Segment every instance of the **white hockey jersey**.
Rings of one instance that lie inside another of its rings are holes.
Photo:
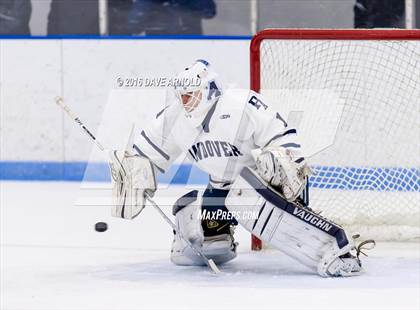
[[[300,158],[300,145],[297,139],[297,134],[295,128],[289,128],[281,113],[272,108],[261,95],[250,90],[236,89],[231,89],[226,91],[207,113],[199,124],[194,124],[179,102],[174,101],[159,112],[147,128],[140,129],[134,138],[133,153],[148,157],[158,170],[162,172],[166,171],[175,159],[184,154],[201,169],[210,174],[210,182],[214,187],[227,189],[231,183],[245,166],[254,167],[255,161],[251,151],[273,144],[282,146],[291,150],[296,160]]]

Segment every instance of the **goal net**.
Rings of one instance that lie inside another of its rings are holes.
[[[251,88],[263,94],[269,102],[275,105],[289,126],[298,128],[306,155],[315,173],[310,178],[310,207],[343,226],[351,233],[360,233],[363,237],[381,240],[411,240],[420,238],[420,54],[420,30],[283,30],[269,29],[261,32],[253,38],[251,45]],[[258,248],[261,244],[253,237],[253,247]]]

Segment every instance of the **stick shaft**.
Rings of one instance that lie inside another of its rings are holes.
[[[75,121],[89,137],[94,143],[101,151],[104,151],[105,149],[103,146],[96,138],[92,133],[84,124],[76,114],[74,114],[72,110],[66,105],[61,97],[57,97],[55,100],[57,105],[61,107],[66,113],[69,117]]]

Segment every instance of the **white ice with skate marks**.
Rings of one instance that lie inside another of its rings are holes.
[[[170,228],[152,208],[146,208],[138,218],[132,221],[110,218],[108,207],[94,206],[74,206],[80,195],[79,183],[19,183],[1,182],[0,186],[1,210],[1,309],[118,309],[165,308],[176,309],[256,309],[418,309],[420,305],[420,248],[418,243],[380,243],[363,262],[367,271],[363,276],[350,278],[325,279],[313,274],[309,270],[274,250],[257,253],[249,252],[249,234],[238,228],[237,238],[240,243],[238,258],[220,268],[223,273],[219,276],[213,276],[206,267],[178,267],[169,262],[169,251],[172,238]],[[162,192],[167,196],[156,201],[167,201],[185,192],[185,188],[174,188]],[[96,233],[92,227],[96,221],[106,221],[110,225],[106,233]],[[165,213],[170,214],[170,206],[164,206]]]

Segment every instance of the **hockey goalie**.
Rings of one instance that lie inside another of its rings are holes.
[[[177,265],[204,265],[203,261],[183,239],[187,239],[217,264],[223,264],[235,258],[237,245],[234,239],[234,229],[239,223],[270,246],[285,253],[324,277],[359,275],[362,271],[359,255],[360,249],[341,227],[311,210],[308,200],[308,177],[311,171],[302,153],[296,129],[289,127],[281,113],[277,111],[259,94],[249,90],[222,89],[217,75],[206,60],[197,60],[177,76],[177,83],[169,93],[165,107],[154,118],[151,124],[135,133],[132,144],[125,151],[113,151],[110,165],[114,183],[114,197],[113,216],[130,219],[137,216],[145,206],[146,195],[153,195],[156,189],[155,174],[166,171],[179,155],[184,154],[200,168],[209,174],[209,183],[204,192],[194,190],[179,198],[172,209],[179,234],[175,232],[171,252],[171,261]],[[259,216],[252,219],[239,216],[244,211],[251,211]],[[236,217],[224,216],[230,213]]]

